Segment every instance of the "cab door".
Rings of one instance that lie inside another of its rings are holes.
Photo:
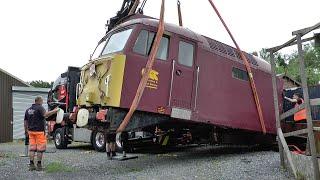
[[[171,40],[170,33],[165,33],[162,38],[159,47],[152,69],[150,73],[149,78],[142,97],[137,110],[139,110],[170,115],[170,108],[167,108],[169,102],[168,97],[169,97],[169,93],[171,74],[171,59],[170,48],[172,43]],[[122,102],[121,107],[130,107],[141,79],[142,73],[144,70],[157,32],[155,28],[151,27],[144,26],[136,30],[135,34],[133,35],[132,46],[130,50],[126,54],[127,57],[125,75],[125,79],[123,86],[123,90],[122,94],[126,94],[122,98]]]
[[[175,118],[184,119],[190,119],[192,110],[193,102],[192,104],[193,97],[194,81],[195,63],[194,65],[195,59],[195,53],[196,47],[194,42],[178,37],[175,42],[175,47],[176,51],[175,56],[172,62],[172,71],[171,92],[170,105],[172,108],[171,116]]]

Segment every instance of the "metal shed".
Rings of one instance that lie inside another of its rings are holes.
[[[13,131],[12,124],[13,115],[12,112],[12,94],[11,92],[12,86],[22,86],[26,87],[31,86],[20,79],[3,70],[0,67],[0,103],[1,101],[0,108],[0,143],[13,141],[12,140],[12,129]]]
[[[34,102],[34,100],[36,96],[40,96],[43,98],[44,102],[43,106],[47,111],[47,103],[46,105],[48,91],[51,89],[45,88],[24,87],[13,86],[12,88],[12,92],[13,122],[13,139],[21,139],[25,137],[24,132],[24,118],[25,110],[31,106]]]

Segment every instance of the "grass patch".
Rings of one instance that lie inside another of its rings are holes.
[[[0,158],[15,158],[18,156],[15,154],[10,152],[6,153],[0,152]]]
[[[129,172],[138,172],[142,171],[142,168],[131,168],[130,167]]]
[[[0,161],[0,167],[3,166],[7,165],[6,164],[4,161]]]
[[[73,172],[74,170],[74,168],[67,166],[59,162],[52,162],[48,164],[45,168],[45,172],[49,173],[64,172]]]
[[[298,171],[297,172],[297,180],[306,180],[306,178],[304,174]]]

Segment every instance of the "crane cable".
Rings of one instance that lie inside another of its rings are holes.
[[[145,5],[147,1],[148,0],[143,0],[143,1],[139,9],[138,10],[139,13],[142,14],[143,14],[143,10]]]
[[[120,125],[117,130],[117,135],[118,137],[120,133],[124,131],[128,124],[139,103],[142,96],[147,83],[148,78],[149,80],[149,75],[152,69],[155,59],[164,31],[164,13],[165,9],[164,5],[166,0],[162,0],[160,15],[160,16],[157,33],[154,42],[152,46],[151,52],[148,58],[145,69],[144,70],[135,96],[130,107],[129,111]]]
[[[138,6],[140,2],[140,0],[135,0],[133,5],[128,14],[128,16],[129,16],[135,13]]]
[[[263,134],[266,134],[266,129],[264,120],[263,115],[262,109],[260,103],[258,94],[253,77],[252,71],[249,63],[248,60],[241,49],[240,48],[232,34],[222,17],[219,12],[217,8],[212,1],[213,0],[208,0],[211,5],[219,18],[221,22],[225,28],[233,42],[237,49],[240,54],[241,58],[243,61],[245,65],[246,69],[248,73],[249,78],[251,87],[255,102],[259,117],[260,123],[262,130]]]

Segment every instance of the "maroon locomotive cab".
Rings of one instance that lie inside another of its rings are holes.
[[[172,86],[171,99],[170,104],[172,108],[172,116],[177,118],[190,119],[191,117],[191,112],[194,105],[193,102],[194,77],[195,67],[195,56],[196,46],[194,42],[183,38],[177,37],[174,47],[175,51],[174,56],[172,72]],[[183,118],[179,116],[183,114]]]
[[[171,74],[171,62],[172,56],[169,50],[172,45],[172,38],[170,35],[164,34],[161,41],[155,60],[153,67],[150,73],[149,78],[140,103],[138,109],[140,110],[157,113],[166,114],[170,114],[170,109],[168,108],[169,100],[169,93]],[[126,81],[124,83],[124,92],[127,96],[123,96],[122,105],[129,107],[135,94],[135,90],[137,89],[139,83],[151,50],[152,45],[154,41],[156,33],[156,29],[151,27],[145,27],[137,26],[134,33],[132,37],[131,48],[127,54],[127,58],[125,76]]]

